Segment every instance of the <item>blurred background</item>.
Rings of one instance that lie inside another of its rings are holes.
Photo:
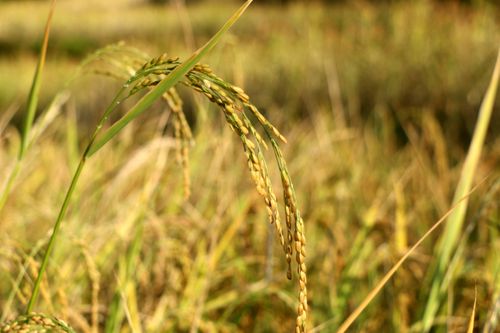
[[[306,224],[310,280],[311,327],[327,323],[320,331],[332,333],[396,260],[449,208],[483,97],[492,73],[500,41],[500,8],[495,1],[314,1],[256,0],[211,53],[203,59],[221,77],[245,89],[252,101],[289,140],[284,149]],[[282,254],[267,225],[264,205],[254,191],[237,138],[227,130],[219,110],[184,89],[180,91],[196,143],[191,154],[192,196],[185,202],[182,197],[182,177],[173,154],[159,180],[154,199],[138,211],[135,201],[148,181],[146,169],[157,152],[149,146],[162,119],[160,104],[117,139],[90,164],[70,210],[64,238],[58,248],[40,309],[62,316],[81,332],[92,332],[97,328],[112,332],[166,331],[193,332],[289,332],[294,328],[295,282],[287,282]],[[165,52],[182,60],[207,41],[240,5],[241,1],[177,0],[59,0],[55,11],[42,84],[39,111],[48,107],[56,93],[66,90],[70,93],[34,149],[0,217],[4,243],[1,256],[0,306],[6,318],[22,311],[31,283],[29,276],[17,284],[21,290],[8,302],[12,284],[28,254],[49,230],[87,137],[122,82],[106,77],[86,75],[68,83],[83,59],[101,47],[121,41],[154,57]],[[490,175],[491,180],[471,198],[467,228],[448,306],[448,321],[438,317],[438,329],[463,333],[474,298],[474,286],[478,289],[478,327],[485,328],[499,299],[500,278],[494,274],[499,246],[499,216],[500,100],[498,96],[476,179]],[[4,176],[16,154],[25,103],[36,64],[49,5],[48,1],[4,0],[0,2],[0,119],[9,119],[2,126],[0,170]],[[417,332],[428,287],[424,279],[438,236],[428,242],[362,315],[355,327],[355,332]],[[136,219],[144,223],[139,244]]]
[[[395,124],[420,117],[423,110],[434,113],[442,124],[446,123],[446,135],[453,141],[466,145],[473,129],[475,117],[488,81],[500,37],[498,26],[499,12],[493,1],[353,1],[255,1],[252,11],[246,14],[219,47],[206,60],[218,73],[247,89],[257,103],[267,108],[286,107],[287,119],[291,116],[309,120],[322,109],[329,109],[348,124],[364,119],[385,118],[395,119]],[[100,47],[121,41],[145,51],[154,56],[164,52],[183,57],[204,43],[218,28],[238,2],[232,1],[173,1],[149,0],[78,1],[62,0],[58,5],[53,25],[43,92],[45,104],[67,80],[82,59]],[[1,78],[0,105],[4,108],[14,101],[24,101],[40,45],[47,6],[46,1],[4,1],[0,1],[0,60]],[[494,124],[500,122],[496,111]],[[86,98],[88,104],[95,102]]]

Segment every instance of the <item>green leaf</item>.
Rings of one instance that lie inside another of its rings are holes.
[[[27,106],[27,112],[24,123],[19,154],[19,159],[22,159],[25,153],[28,144],[30,131],[34,120],[37,106],[41,82],[41,76],[46,58],[50,28],[56,1],[52,0],[47,19],[44,34],[42,46],[40,51],[38,63],[35,72],[28,98]]]

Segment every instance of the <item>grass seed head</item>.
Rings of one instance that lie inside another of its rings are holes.
[[[263,197],[270,223],[275,225],[277,236],[284,251],[287,267],[287,276],[290,280],[292,276],[291,265],[294,247],[296,252],[297,270],[299,278],[299,301],[296,332],[305,332],[305,323],[307,316],[307,281],[305,259],[305,241],[303,221],[298,211],[293,187],[280,149],[274,138],[286,143],[286,139],[250,101],[249,96],[239,87],[233,85],[216,76],[208,65],[197,64],[185,76],[185,80],[180,82],[193,90],[202,94],[210,101],[220,107],[231,130],[235,132],[241,140],[252,180],[259,195]],[[182,102],[175,89],[171,89],[163,96],[173,113],[174,136],[177,143],[177,158],[183,169],[184,189],[186,197],[189,193],[189,145],[192,139],[192,134],[182,108]],[[180,64],[179,59],[162,54],[145,62],[128,81],[135,82],[129,94],[134,94],[146,88],[150,88],[156,85]],[[287,231],[285,239],[281,225],[278,202],[273,190],[266,163],[261,147],[267,148],[266,140],[261,136],[248,116],[247,112],[255,118],[266,134],[267,138],[271,141],[282,179],[286,227]]]
[[[49,316],[42,314],[32,313],[28,315],[22,315],[11,321],[6,323],[0,324],[0,333],[39,333],[43,332],[66,333],[74,333],[74,330],[67,324],[63,321],[51,316]]]

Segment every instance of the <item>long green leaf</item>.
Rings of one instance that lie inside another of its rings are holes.
[[[39,59],[35,72],[32,84],[28,98],[28,103],[27,112],[24,123],[19,154],[19,159],[22,159],[25,153],[28,144],[30,131],[33,123],[36,111],[41,83],[41,76],[45,62],[51,23],[56,1],[52,0],[45,27],[43,42],[40,52]]]
[[[437,313],[444,295],[444,292],[447,288],[447,283],[444,278],[452,253],[456,247],[464,221],[468,200],[464,200],[448,218],[448,223],[439,244],[437,251],[437,267],[433,273],[432,284],[428,299],[424,312],[423,319],[424,331],[428,332]],[[500,74],[500,49],[499,51],[495,67],[494,72],[480,108],[479,116],[477,121],[472,140],[461,174],[459,182],[454,195],[453,203],[455,203],[469,191],[474,177],[481,153],[494,105]]]
[[[153,89],[139,100],[132,108],[129,112],[116,122],[99,138],[95,141],[88,152],[88,156],[92,155],[100,149],[118,133],[130,122],[144,112],[169,89],[171,88],[200,61],[202,57],[214,47],[222,37],[240,17],[251,3],[253,0],[247,0],[232,16],[212,38],[201,48],[196,51],[183,63],[174,70]]]
[[[55,0],[52,0],[47,19],[44,32],[43,40],[37,65],[28,97],[27,104],[27,110],[23,126],[23,130],[21,134],[21,142],[17,159],[0,195],[0,211],[2,210],[9,196],[11,189],[21,169],[21,162],[26,152],[30,140],[30,134],[36,111],[41,83],[41,76],[45,62],[51,24],[52,18],[55,8]]]

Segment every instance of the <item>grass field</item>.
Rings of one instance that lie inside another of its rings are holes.
[[[477,136],[476,120],[493,72],[500,42],[500,8],[488,3],[465,5],[424,1],[383,3],[358,1],[333,5],[304,2],[279,7],[253,3],[201,63],[208,64],[219,77],[245,90],[251,101],[288,140],[281,146],[304,223],[307,242],[307,332],[335,332],[398,260],[451,208],[467,177],[463,171],[472,138]],[[235,122],[236,134],[225,124],[229,114],[186,85],[178,89],[193,137],[182,144],[174,105],[157,102],[87,160],[41,283],[40,296],[34,310],[64,320],[78,332],[287,332],[295,330],[300,276],[294,262],[292,282],[287,279],[287,262],[274,228],[268,221],[269,206],[255,188],[255,174],[248,171],[252,153]],[[106,2],[65,0],[56,4],[32,137],[0,214],[0,322],[11,320],[25,312],[54,223],[92,131],[124,81],[100,74],[126,57],[119,46],[111,61],[95,63],[74,76],[83,60],[99,48],[121,41],[154,57],[166,52],[183,60],[211,38],[237,8],[239,3],[203,1],[184,7],[176,0],[165,6],[115,0]],[[500,313],[500,110],[497,96],[477,166],[469,173],[471,185],[481,184],[470,194],[464,218],[451,217],[417,248],[351,326],[350,332],[468,332],[474,305],[474,332],[497,332]],[[19,157],[27,98],[40,50],[49,3],[45,1],[0,1],[0,181],[2,194]],[[283,221],[286,215],[281,183],[283,175],[270,146],[261,153],[267,170],[277,198]],[[139,93],[119,105],[104,128],[121,118],[139,99]],[[436,303],[430,295],[439,279],[445,281]],[[185,198],[188,173],[190,196]],[[198,89],[213,89],[213,82]],[[446,237],[458,231],[454,240]],[[438,270],[443,261],[446,271]]]

